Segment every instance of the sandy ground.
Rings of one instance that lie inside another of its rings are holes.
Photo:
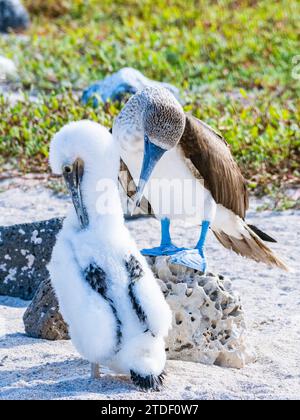
[[[274,249],[289,263],[294,272],[286,274],[243,259],[223,249],[211,234],[207,251],[210,271],[228,275],[233,281],[234,289],[240,293],[246,315],[248,328],[248,343],[257,353],[257,362],[241,370],[230,369],[184,362],[169,361],[167,365],[168,376],[165,391],[150,396],[136,391],[127,378],[114,376],[104,371],[102,379],[95,381],[89,380],[89,364],[80,358],[70,342],[49,342],[25,337],[22,316],[28,303],[14,298],[0,297],[0,399],[147,399],[151,398],[160,399],[300,399],[300,262],[298,245],[300,241],[300,211],[289,211],[281,213],[267,212],[258,213],[254,211],[257,203],[253,202],[247,219],[277,238],[279,243],[274,245]],[[10,190],[1,185],[5,192],[0,193],[0,224],[8,225],[13,223],[38,220],[65,214],[68,204],[67,198],[59,198],[42,186],[22,186],[10,183]],[[141,247],[157,244],[160,229],[156,220],[141,220],[128,222],[129,227]],[[199,228],[179,221],[173,228],[174,240],[178,243],[192,244],[197,238]]]

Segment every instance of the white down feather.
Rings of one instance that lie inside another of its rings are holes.
[[[119,153],[117,145],[108,130],[98,124],[87,121],[68,124],[53,138],[50,150],[50,162],[53,172],[61,174],[63,165],[72,163],[80,157],[86,165],[82,185],[82,193],[89,217],[89,227],[85,230],[80,230],[75,210],[72,208],[65,221],[54,248],[51,261],[48,266],[52,283],[58,298],[61,312],[69,327],[71,339],[78,352],[90,362],[103,364],[113,368],[116,372],[129,373],[131,369],[142,375],[153,374],[158,375],[163,371],[166,359],[163,337],[167,335],[172,319],[171,312],[155,279],[145,260],[141,255],[124,222],[117,184],[119,165]],[[120,351],[115,354],[116,340],[116,320],[109,304],[103,297],[93,290],[84,278],[83,273],[90,263],[95,263],[106,273],[109,293],[122,323],[122,338]],[[134,310],[128,292],[129,279],[125,266],[125,261],[131,254],[141,263],[144,273],[135,289],[138,300],[147,316],[148,323],[155,337],[145,331]],[[103,194],[109,210],[102,214],[97,211],[99,200],[103,201]],[[108,181],[108,188],[105,192],[99,184],[102,179]]]

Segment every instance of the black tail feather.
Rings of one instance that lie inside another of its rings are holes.
[[[261,239],[266,242],[270,242],[274,243],[278,242],[273,238],[269,236],[269,235],[262,231],[260,229],[253,225],[248,225],[249,228]]]
[[[165,372],[163,372],[159,375],[158,376],[154,375],[151,374],[144,377],[138,374],[131,370],[130,372],[131,374],[131,378],[134,384],[143,391],[160,391],[163,387],[165,375]]]

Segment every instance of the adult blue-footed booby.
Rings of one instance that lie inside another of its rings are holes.
[[[63,228],[58,236],[49,267],[52,283],[58,299],[61,312],[68,325],[72,341],[79,353],[92,363],[92,373],[94,377],[99,376],[99,363],[104,364],[119,373],[130,374],[133,382],[142,389],[159,390],[163,383],[164,369],[166,359],[164,339],[171,325],[171,312],[157,283],[143,256],[139,252],[124,223],[123,214],[118,189],[118,178],[120,157],[118,146],[110,133],[102,126],[90,121],[81,121],[64,126],[55,136],[51,143],[50,152],[50,164],[54,173],[63,175],[74,205],[64,222]]]
[[[123,168],[127,168],[130,179],[139,180],[135,200],[138,204],[143,194],[148,201],[154,213],[161,221],[161,245],[155,248],[142,250],[143,255],[172,255],[172,262],[203,271],[206,269],[205,246],[207,234],[210,228],[222,245],[245,257],[287,270],[286,266],[262,241],[276,242],[256,227],[246,224],[245,217],[249,203],[246,182],[237,164],[232,157],[229,146],[223,137],[202,121],[184,112],[183,108],[171,93],[164,88],[148,87],[131,97],[115,120],[113,127],[113,134],[121,146],[121,157],[124,163]],[[172,242],[170,232],[170,219],[191,216],[190,210],[193,206],[193,219],[198,218],[197,223],[201,222],[201,231],[199,240],[194,249],[179,249]],[[189,206],[181,205],[182,201],[189,201]],[[145,188],[151,176],[150,188]],[[176,194],[172,194],[172,187]]]

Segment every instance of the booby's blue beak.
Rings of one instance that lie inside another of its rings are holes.
[[[145,135],[144,142],[144,154],[143,163],[139,183],[137,188],[137,192],[134,199],[134,209],[140,205],[143,195],[144,189],[151,176],[152,173],[155,167],[163,155],[166,151],[166,150],[152,143],[149,139],[147,135]]]

